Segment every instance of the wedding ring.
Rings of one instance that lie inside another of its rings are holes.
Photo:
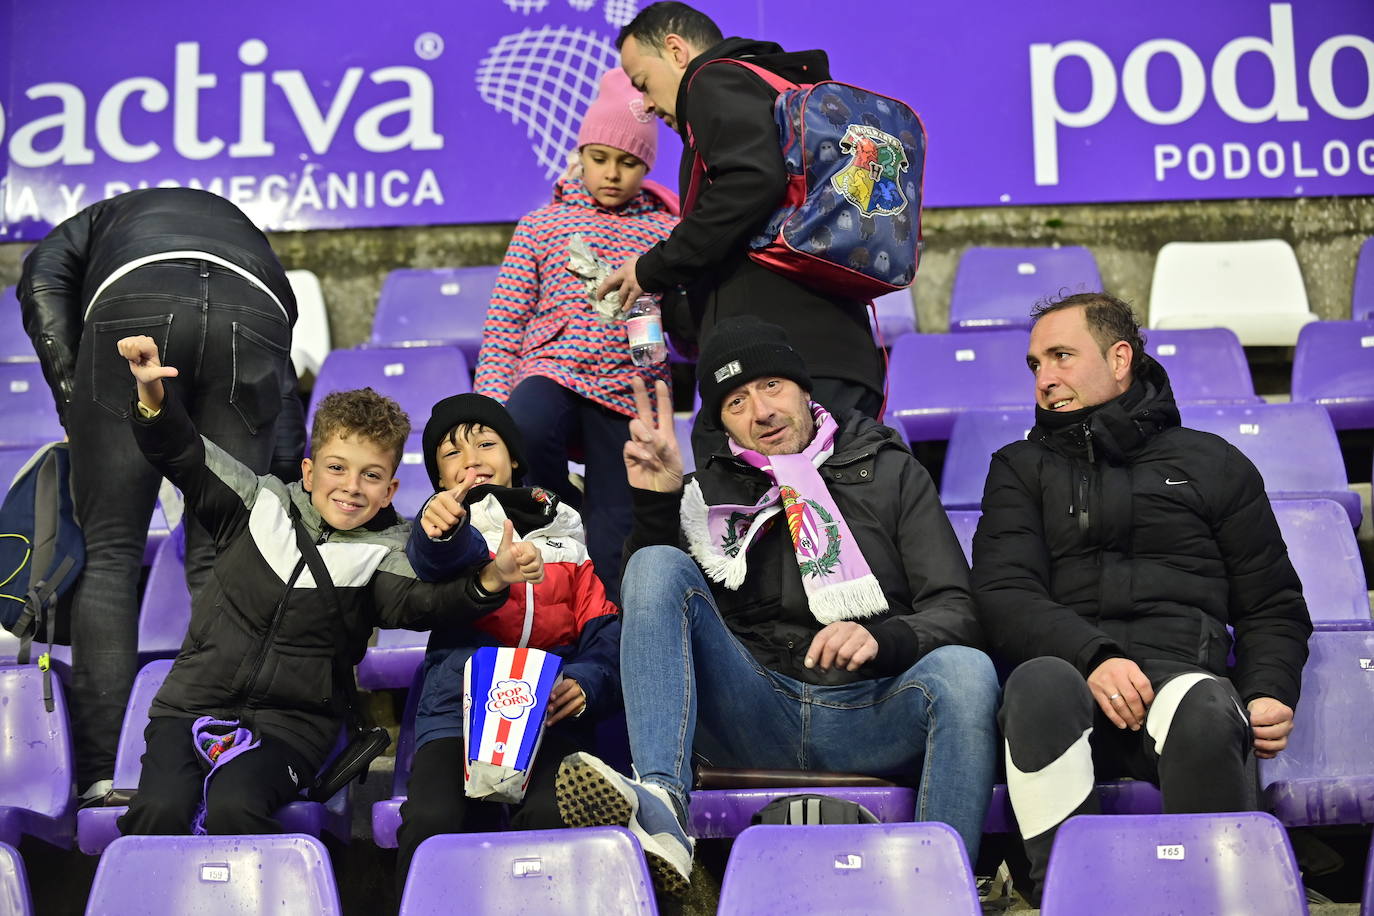
[[[1118,692],[1113,694],[1109,695],[1108,700],[1114,700],[1119,699],[1121,696]]]

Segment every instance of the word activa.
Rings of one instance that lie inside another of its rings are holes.
[[[276,155],[276,141],[268,136],[267,102],[269,81],[281,91],[301,133],[312,152],[321,156],[330,150],[365,77],[375,86],[400,85],[404,95],[375,102],[353,118],[352,135],[359,148],[373,153],[443,149],[444,138],[434,130],[434,88],[428,73],[411,66],[387,66],[369,72],[355,65],[330,78],[338,84],[331,99],[319,99],[300,69],[243,72],[238,79],[238,138],[229,143],[220,136],[201,137],[201,93],[218,88],[219,75],[201,72],[199,42],[176,43],[172,88],[150,76],[134,76],[116,82],[98,99],[93,124],[96,145],[106,155],[119,162],[138,163],[152,159],[164,150],[167,134],[129,138],[125,122],[126,109],[134,99],[144,112],[161,113],[171,107],[170,141],[176,153],[185,160],[207,160],[227,152],[228,158],[258,158]],[[56,100],[60,110],[34,118],[16,128],[9,140],[9,159],[25,168],[93,164],[96,152],[87,140],[88,99],[81,88],[71,83],[56,81],[33,85],[22,93],[29,101]],[[268,45],[260,39],[248,39],[238,47],[238,60],[248,67],[258,67],[268,58]],[[289,120],[272,121],[278,140],[288,139],[281,135]],[[0,143],[6,135],[6,114],[0,108]]]
[[[1179,40],[1158,37],[1139,44],[1127,56],[1119,71],[1107,53],[1091,42],[1080,40],[1032,44],[1029,48],[1035,184],[1059,184],[1059,128],[1081,129],[1100,123],[1116,106],[1119,93],[1135,116],[1149,124],[1172,125],[1187,121],[1199,111],[1209,92],[1209,73],[1196,51]],[[1243,35],[1221,46],[1210,66],[1210,92],[1222,112],[1234,122],[1249,124],[1311,120],[1310,107],[1300,102],[1291,4],[1285,3],[1270,4],[1270,38]],[[1313,102],[1326,114],[1339,120],[1358,121],[1374,115],[1374,40],[1362,35],[1341,33],[1325,39],[1316,47],[1307,63],[1307,89]],[[1273,74],[1272,96],[1263,104],[1255,105],[1241,98],[1237,76],[1240,60],[1246,55],[1258,55],[1266,61]],[[1056,74],[1060,64],[1073,58],[1087,65],[1090,90],[1087,103],[1078,111],[1066,109],[1056,94]],[[1343,51],[1359,54],[1370,77],[1364,99],[1343,100],[1336,94],[1334,72],[1336,56]],[[1152,95],[1147,77],[1152,60],[1168,57],[1179,73],[1181,89],[1172,107],[1162,109]]]

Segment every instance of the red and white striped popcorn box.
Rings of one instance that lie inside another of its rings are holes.
[[[549,696],[560,677],[561,660],[558,656],[536,649],[493,647],[478,648],[464,667],[465,747],[465,793],[470,797],[515,804],[523,800],[543,732]]]

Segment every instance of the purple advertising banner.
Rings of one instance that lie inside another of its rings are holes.
[[[0,0],[0,147],[4,152],[0,240],[32,240],[84,205],[133,187],[191,184],[221,193],[270,230],[511,221],[548,199],[552,180],[562,172],[601,72],[618,62],[613,37],[642,4],[632,0],[421,0],[383,5],[355,0],[186,4],[152,0],[100,5],[82,0]],[[929,135],[924,202],[929,207],[1374,194],[1374,3],[1369,0],[1212,0],[1060,1],[1049,6],[994,0],[941,3],[871,0],[861,8],[812,0],[700,0],[726,33],[775,40],[790,49],[824,47],[836,77],[908,101],[922,116]],[[653,178],[675,187],[680,141],[663,127]]]

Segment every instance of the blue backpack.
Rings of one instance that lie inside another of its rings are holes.
[[[5,629],[20,639],[18,663],[27,664],[35,638],[51,644],[70,644],[70,591],[84,565],[86,544],[76,519],[70,486],[70,453],[66,443],[52,443],[41,448],[21,469],[0,506],[0,620]],[[47,669],[47,652],[40,657],[40,666]]]
[[[750,70],[778,93],[773,109],[789,183],[783,198],[762,231],[751,240],[749,257],[763,266],[815,289],[854,300],[870,299],[911,285],[918,263],[926,134],[919,116],[904,102],[834,80],[800,86],[746,60],[719,58],[700,67],[692,79],[708,66],[728,63]],[[692,209],[706,179],[707,163],[697,154],[683,207],[684,215]]]

